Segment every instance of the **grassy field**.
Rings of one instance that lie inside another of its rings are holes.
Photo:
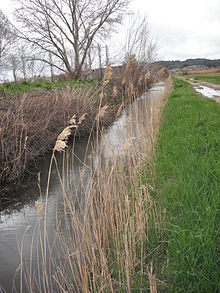
[[[10,95],[17,95],[22,94],[28,92],[32,92],[41,89],[47,90],[51,90],[56,88],[75,87],[83,87],[90,84],[94,83],[93,81],[89,80],[74,80],[62,82],[63,81],[57,81],[52,83],[52,82],[40,80],[37,80],[32,82],[30,81],[11,82],[9,83],[0,84],[0,96],[2,95],[6,96]]]
[[[155,159],[155,171],[156,175],[155,192],[157,198],[159,192],[159,204],[166,210],[167,220],[163,236],[166,246],[167,254],[167,274],[165,280],[169,287],[168,292],[220,292],[220,231],[219,227],[220,221],[220,136],[220,106],[214,101],[199,97],[188,84],[181,80],[174,79],[174,88],[168,99],[164,112],[163,123],[159,135],[157,153]]]
[[[215,84],[220,84],[220,73],[213,73],[209,74],[198,74],[187,76],[187,79],[191,78],[196,81],[205,81]]]

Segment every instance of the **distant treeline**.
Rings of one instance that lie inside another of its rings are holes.
[[[179,68],[183,68],[189,66],[196,65],[201,66],[212,67],[216,67],[220,66],[220,59],[213,60],[202,58],[197,58],[195,59],[188,59],[184,61],[177,60],[171,61],[158,61],[154,63],[157,64],[157,65],[165,67],[169,69]]]

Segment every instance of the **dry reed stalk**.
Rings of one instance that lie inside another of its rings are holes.
[[[42,202],[38,201],[35,202],[35,207],[37,211],[38,219],[40,219],[42,215],[43,210],[43,206],[44,207]]]
[[[126,83],[126,80],[124,76],[121,83],[123,87]]]
[[[118,109],[116,116],[116,119],[119,117],[122,111],[124,106],[124,102],[123,102]]]
[[[129,98],[134,97],[134,85],[132,81],[129,81],[128,85],[126,89],[126,90],[128,97],[131,97]]]
[[[151,268],[149,272],[148,273],[149,280],[150,284],[150,293],[157,293],[156,280],[155,274],[153,272],[153,263],[151,263]]]

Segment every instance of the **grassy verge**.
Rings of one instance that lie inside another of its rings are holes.
[[[201,74],[191,75],[188,77],[186,78],[192,78],[196,81],[205,81],[215,84],[220,84],[220,73],[215,73],[213,74]]]
[[[220,126],[220,106],[215,102],[198,96],[186,82],[174,78],[174,88],[168,99],[166,107],[164,111],[163,124],[160,130],[157,153],[155,160],[156,186],[156,192],[160,194],[159,199],[161,206],[166,209],[167,217],[166,229],[164,231],[164,239],[167,244],[168,258],[168,280],[169,292],[220,292],[220,231],[219,227],[220,221],[220,212],[219,208],[220,198]]]
[[[61,81],[51,82],[44,80],[37,80],[32,82],[30,81],[25,81],[15,82],[5,83],[0,85],[0,96],[11,96],[20,95],[24,93],[31,92],[33,92],[40,89],[47,90],[52,90],[58,88],[62,89],[68,87],[84,87],[93,84],[95,84],[95,82],[90,80],[81,80]]]

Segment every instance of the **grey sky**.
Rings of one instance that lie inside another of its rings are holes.
[[[186,0],[182,1],[174,0],[132,0],[131,9],[135,11],[139,11],[143,14],[146,14],[148,17],[151,34],[159,43],[159,59],[171,59],[169,60],[179,59],[183,60],[188,58],[203,57],[213,59],[220,58],[220,0]],[[0,0],[0,8],[6,13],[10,13],[12,10],[12,0]]]

